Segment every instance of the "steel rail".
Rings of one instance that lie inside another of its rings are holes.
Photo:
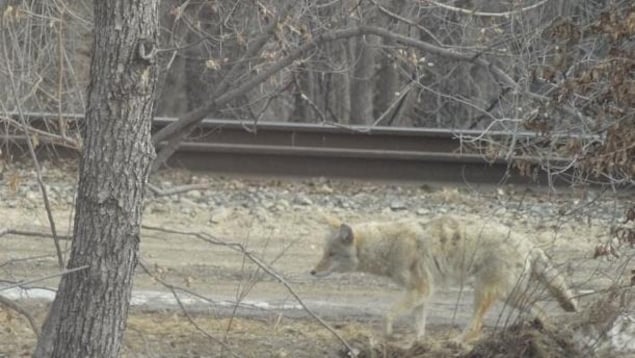
[[[462,139],[483,136],[495,141],[510,141],[513,135],[516,141],[531,140],[539,137],[537,133],[525,132],[515,133],[462,130],[325,125],[319,124],[254,122],[216,119],[203,120],[190,137],[180,144],[177,151],[169,161],[169,165],[226,174],[284,176],[310,176],[413,181],[432,181],[482,183],[497,183],[502,181],[514,183],[554,183],[543,174],[531,179],[519,175],[513,168],[512,162],[502,158],[486,160],[482,154],[466,152]],[[36,127],[41,127],[46,119],[53,120],[60,116],[54,113],[27,113],[26,117]],[[0,143],[19,143],[26,139],[22,134],[11,133],[0,136]],[[153,122],[153,133],[173,122],[176,118],[156,117]],[[515,156],[510,160],[538,163],[538,158]],[[549,163],[559,165],[568,162],[566,158],[550,158]],[[73,114],[63,116],[70,120],[82,121],[83,115]],[[55,141],[40,137],[40,144],[59,145]],[[158,145],[159,149],[165,146],[164,142]]]
[[[318,124],[286,122],[280,121],[256,122],[252,120],[220,119],[205,119],[199,123],[199,128],[216,128],[220,127],[235,128],[239,127],[248,131],[269,130],[284,130],[307,131],[311,132],[317,129],[323,132],[341,132],[342,130],[354,132],[371,134],[410,135],[414,133],[433,135],[438,135],[442,137],[452,137],[463,138],[478,137],[484,135],[491,137],[508,137],[512,135],[521,138],[534,138],[545,137],[541,133],[530,131],[515,131],[515,132],[495,130],[486,131],[473,129],[454,129],[432,128],[406,127],[371,126],[361,125],[344,125],[336,123],[322,123]],[[27,120],[48,119],[56,119],[60,118],[74,120],[80,120],[84,119],[84,114],[76,113],[32,112],[23,112]],[[565,131],[552,131],[548,137],[558,139],[576,138],[602,140],[601,136],[595,135],[587,135]],[[179,119],[175,117],[156,116],[153,120],[154,126],[163,127]],[[5,116],[17,117],[19,113],[17,112],[4,112]],[[0,121],[4,115],[0,111]]]

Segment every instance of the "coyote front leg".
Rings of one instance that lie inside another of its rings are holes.
[[[417,339],[422,338],[425,332],[426,308],[426,304],[430,291],[426,285],[423,283],[416,287],[407,290],[402,298],[393,305],[387,314],[385,320],[385,332],[386,336],[391,336],[393,333],[393,323],[396,318],[404,314],[414,310],[415,316],[415,324],[417,331]]]
[[[427,310],[426,303],[424,302],[419,305],[415,307],[414,312],[416,313],[414,315],[416,331],[416,340],[419,341],[424,337],[425,333],[425,329],[427,314]]]

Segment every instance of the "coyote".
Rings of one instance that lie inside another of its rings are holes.
[[[544,322],[545,314],[529,297],[529,280],[535,280],[542,283],[566,311],[577,311],[578,303],[561,274],[556,271],[543,251],[532,246],[526,237],[511,231],[509,227],[475,218],[446,215],[427,220],[416,220],[381,223],[373,222],[350,225],[333,218],[326,218],[331,228],[322,259],[310,273],[320,278],[334,272],[348,272],[357,271],[386,276],[405,288],[405,295],[386,313],[385,334],[391,336],[394,318],[410,311],[414,311],[417,340],[425,334],[426,303],[437,287],[452,283],[462,284],[468,279],[474,280],[474,309],[472,319],[458,339],[468,342],[479,337],[484,316],[496,300],[502,300]]]

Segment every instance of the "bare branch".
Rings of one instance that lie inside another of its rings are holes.
[[[0,288],[0,292],[12,289],[18,287],[26,286],[32,283],[44,281],[52,278],[64,276],[64,275],[89,268],[91,265],[85,265],[70,269],[66,269],[54,274],[48,275],[33,279],[20,281],[16,283],[6,286]]]
[[[440,47],[432,44],[409,37],[398,34],[382,28],[370,26],[359,26],[359,34],[372,34],[395,41],[395,42],[410,46],[454,60],[459,61],[470,62],[490,70],[495,77],[508,86],[515,90],[519,90],[519,85],[501,68],[486,60],[479,57],[476,58],[471,54],[462,53],[452,49]]]
[[[30,155],[33,161],[35,168],[37,180],[42,196],[48,219],[57,255],[58,263],[60,269],[64,267],[64,259],[57,235],[55,222],[52,214],[51,207],[48,197],[46,187],[45,187],[39,162],[30,136],[27,136],[27,143]],[[20,120],[24,133],[28,133],[26,121],[22,107],[18,98],[19,97],[16,82],[14,77],[12,71],[9,71],[9,80],[11,87],[11,91],[14,97]],[[7,46],[7,40],[3,30],[3,37],[2,46],[4,58],[6,62],[9,62],[9,52]]]
[[[535,4],[522,8],[505,12],[496,13],[488,12],[484,12],[473,10],[466,9],[445,4],[436,1],[430,0],[428,2],[442,8],[453,11],[468,15],[476,16],[489,17],[510,17],[514,15],[520,14],[527,11],[532,10],[541,6],[548,2],[550,0],[543,0]]]
[[[370,0],[381,12],[388,16],[406,24],[414,27],[424,32],[433,39],[439,46],[443,46],[443,43],[428,29],[422,26],[416,22],[399,15],[389,10],[381,4],[376,0]]]
[[[220,345],[229,352],[235,357],[240,357],[239,355],[232,351],[230,347],[226,345],[223,341],[211,335],[205,330],[196,323],[187,310],[180,299],[175,286],[166,282],[152,273],[143,262],[139,262],[139,266],[151,277],[164,286],[170,290],[181,310],[191,324],[202,334],[207,337],[211,340]]]
[[[181,186],[176,187],[167,189],[162,189],[148,182],[147,188],[151,190],[157,197],[166,196],[177,194],[179,194],[190,191],[195,190],[204,190],[209,188],[211,186],[208,184],[193,184]]]
[[[37,237],[48,238],[54,237],[50,234],[41,232],[29,231],[14,229],[4,228],[0,228],[0,237],[9,234],[21,236]],[[61,240],[71,240],[72,238],[71,236],[59,235],[56,237]]]
[[[230,102],[236,98],[246,93],[306,54],[306,53],[322,44],[342,39],[371,34],[390,39],[398,43],[410,46],[458,61],[465,61],[473,63],[491,71],[493,75],[508,86],[518,91],[519,85],[501,68],[482,58],[433,45],[429,43],[397,34],[382,28],[370,26],[360,26],[341,30],[330,31],[314,37],[312,42],[308,42],[296,49],[287,56],[234,89],[226,92],[217,98],[212,99],[200,107],[183,115],[179,120],[165,127],[153,136],[153,142],[155,146],[170,136],[169,144],[159,152],[153,166],[154,171],[173,154],[178,144],[193,128],[195,124],[202,120],[205,116]]]
[[[275,17],[259,37],[254,40],[252,45],[250,46],[242,57],[244,59],[252,58],[258,54],[266,44],[269,39],[273,36],[278,28],[280,21],[285,19],[287,15],[295,5],[296,1],[290,1]],[[240,72],[243,72],[246,66],[246,61],[238,61],[228,73],[224,76],[213,95],[212,98],[220,96],[223,93],[228,90],[229,86],[233,85],[233,81]]]
[[[8,116],[0,116],[0,122],[4,122],[11,126],[15,127],[21,130],[24,134],[26,136],[32,133],[40,136],[40,141],[46,141],[66,147],[78,150],[82,149],[81,148],[81,141],[65,136],[55,134],[48,131],[38,129],[28,125],[25,126],[21,123]],[[4,135],[3,138],[10,139],[7,135]],[[27,139],[22,137],[20,138],[16,137],[16,139]],[[19,115],[19,113],[10,113],[12,114]],[[60,116],[63,114],[59,114]]]
[[[308,307],[291,286],[289,282],[267,264],[251,253],[240,243],[229,243],[205,233],[199,232],[192,232],[169,229],[153,226],[143,225],[142,228],[149,230],[159,231],[169,233],[191,236],[211,244],[223,246],[230,248],[242,254],[266,273],[283,285],[287,290],[309,315],[312,317],[339,340],[354,357],[356,355],[355,351],[350,345],[339,333],[320,317],[316,314]]]
[[[11,300],[1,295],[0,296],[0,305],[7,307],[7,308],[17,312],[26,318],[30,326],[34,333],[35,333],[36,337],[39,336],[39,328],[31,314],[25,309]]]

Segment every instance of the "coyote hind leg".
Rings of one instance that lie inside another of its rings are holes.
[[[484,289],[482,288],[475,291],[473,315],[471,321],[465,329],[460,338],[461,341],[466,342],[473,341],[479,337],[482,329],[484,316],[489,311],[492,306],[499,298],[499,294],[496,289]]]
[[[533,319],[537,319],[541,324],[545,324],[547,320],[546,318],[546,314],[543,309],[536,304],[534,299],[524,292],[515,291],[510,294],[508,299],[508,303],[515,308],[522,312],[526,313]]]

